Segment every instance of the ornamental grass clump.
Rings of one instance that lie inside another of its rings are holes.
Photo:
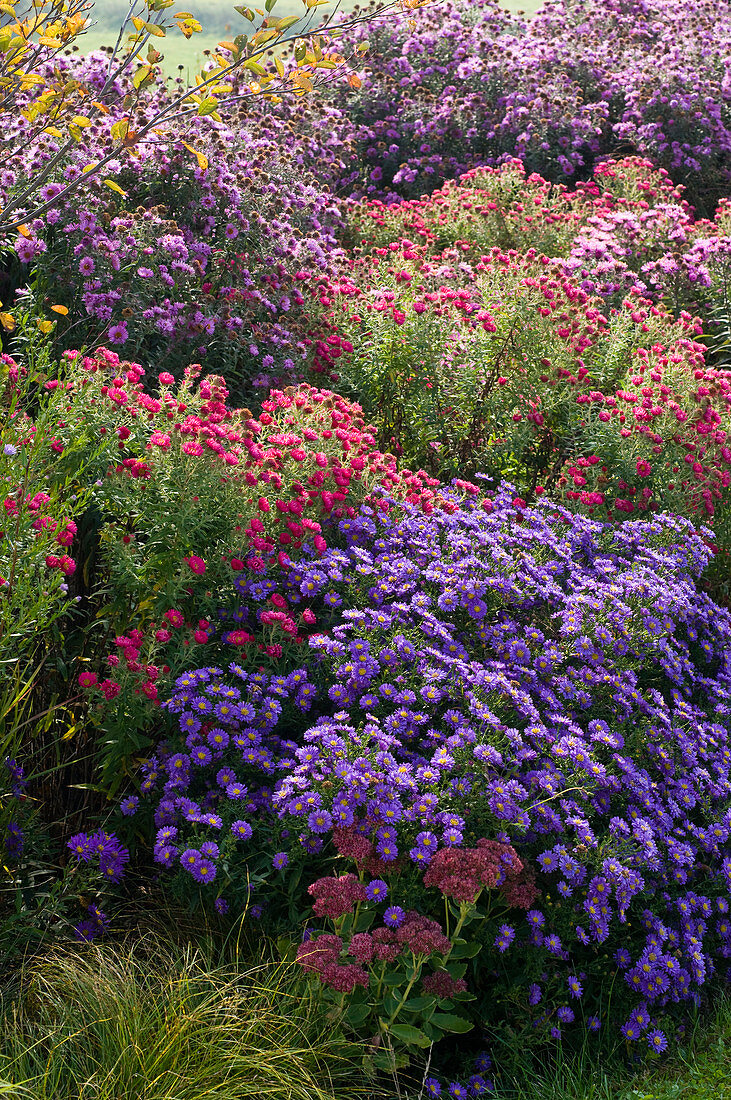
[[[380,496],[338,524],[344,545],[320,553],[308,543],[297,560],[240,577],[241,609],[252,633],[267,627],[274,606],[302,618],[305,642],[285,648],[278,673],[236,659],[186,673],[166,705],[180,726],[147,763],[135,819],[154,844],[154,859],[176,893],[301,934],[308,893],[314,905],[298,956],[364,1037],[380,1036],[390,1066],[449,1032],[509,1025],[518,1042],[541,1044],[607,1029],[656,1051],[671,1043],[686,1012],[709,997],[714,977],[724,979],[731,951],[728,893],[731,882],[731,739],[731,616],[697,588],[710,551],[686,519],[665,514],[610,526],[548,502],[527,508],[509,485],[483,496],[475,484],[459,482],[434,494],[430,512]]]
[[[292,968],[264,963],[242,965],[239,957],[217,951],[205,942],[179,947],[164,936],[149,936],[137,942],[54,952],[26,962],[18,978],[6,988],[0,1007],[3,1029],[0,1044],[0,1088],[4,1096],[40,1100],[72,1100],[88,1094],[106,1100],[146,1096],[162,1100],[259,1100],[265,1095],[276,1100],[338,1100],[355,1096],[371,1097],[383,1095],[357,1071],[358,1048],[333,1027],[311,993],[302,989]]]

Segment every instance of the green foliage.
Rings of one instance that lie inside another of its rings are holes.
[[[663,1063],[652,1063],[641,1070],[631,1070],[617,1049],[608,1044],[598,1062],[595,1051],[584,1048],[569,1053],[560,1049],[553,1058],[538,1061],[527,1056],[513,1062],[512,1067],[495,1078],[494,1100],[710,1100],[728,1100],[731,1095],[731,1065],[728,1052],[731,1039],[731,1003],[723,997],[705,1021],[698,1017],[690,1030],[680,1054]],[[500,1058],[502,1045],[497,1035],[496,1055]]]

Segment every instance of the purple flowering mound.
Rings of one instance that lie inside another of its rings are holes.
[[[361,32],[370,42],[361,89],[355,104],[341,96],[338,102],[352,117],[361,152],[361,182],[366,193],[381,196],[421,194],[479,164],[494,164],[503,156],[519,156],[529,168],[555,179],[586,175],[598,157],[637,153],[668,169],[676,181],[688,184],[690,201],[708,211],[728,192],[731,148],[731,82],[725,62],[731,40],[730,8],[705,0],[685,0],[671,5],[663,0],[549,0],[531,20],[503,10],[495,0],[431,5],[422,12],[385,17]]]
[[[31,270],[39,299],[47,292],[70,312],[54,332],[54,352],[102,342],[146,363],[164,363],[177,376],[192,359],[204,359],[209,371],[225,374],[233,392],[265,395],[279,377],[292,381],[307,354],[309,321],[302,311],[304,278],[331,269],[344,219],[329,184],[343,169],[340,160],[315,155],[305,164],[307,133],[294,134],[294,122],[265,104],[218,121],[205,117],[186,120],[181,133],[139,142],[134,157],[116,157],[105,166],[117,190],[105,186],[103,177],[89,179],[85,201],[72,191],[16,236],[9,280],[21,286]],[[114,125],[126,117],[131,81],[119,78],[108,114],[95,118],[38,192],[43,203],[60,194],[90,164],[108,153]],[[26,181],[44,172],[59,154],[60,138],[44,132],[23,146],[0,170],[0,208]],[[61,57],[54,63],[95,97],[105,82],[108,57],[99,51],[82,58]],[[135,96],[134,127],[141,130],[175,93],[175,88],[157,88]],[[13,137],[28,127],[21,112],[8,123]],[[206,156],[209,167],[201,168],[191,148]]]
[[[486,1029],[509,1022],[520,1044],[610,1028],[657,1050],[672,1038],[685,1010],[705,997],[731,954],[731,922],[727,916],[731,873],[731,616],[697,589],[708,549],[687,521],[665,514],[613,528],[548,503],[525,509],[508,486],[480,498],[475,487],[459,481],[436,500],[432,515],[383,500],[339,524],[345,547],[241,580],[236,620],[267,634],[271,601],[314,624],[306,644],[284,650],[281,674],[242,666],[199,669],[181,678],[168,705],[181,730],[148,765],[136,821],[149,820],[156,861],[171,874],[175,891],[269,920],[272,927],[303,920],[309,884],[316,917],[338,921],[357,905],[362,916],[348,946],[341,933],[316,939],[304,962],[326,986],[377,999],[376,968],[423,934],[434,975],[422,974],[424,996],[463,998],[474,1023]],[[473,961],[445,967],[445,904],[449,912],[470,913]]]

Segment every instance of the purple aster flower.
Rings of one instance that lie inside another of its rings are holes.
[[[583,995],[583,988],[581,982],[575,975],[571,975],[567,980],[570,997],[579,998]]]
[[[248,793],[248,787],[237,781],[227,785],[226,790],[227,796],[233,800],[240,800],[245,798]]]
[[[102,931],[98,924],[90,920],[83,920],[74,926],[74,935],[76,939],[85,942],[90,942],[98,937]]]
[[[451,1082],[448,1088],[448,1094],[456,1100],[467,1100],[469,1093],[467,1087],[458,1082]]]
[[[85,833],[79,833],[71,837],[66,845],[75,856],[85,862],[89,861],[93,854],[91,838]]]
[[[660,1029],[656,1029],[648,1033],[647,1038],[648,1045],[651,1050],[662,1054],[668,1047],[668,1041],[664,1033]]]
[[[164,866],[171,866],[174,862],[179,850],[175,846],[168,844],[155,845],[154,854],[154,861]]]
[[[184,850],[180,856],[180,864],[187,870],[191,870],[202,857],[202,853],[197,849],[189,848]]]
[[[332,827],[332,817],[330,813],[323,809],[318,809],[309,814],[307,819],[309,827],[316,833],[321,834],[329,831]]]
[[[416,838],[416,842],[418,846],[427,850],[432,853],[438,848],[438,838],[433,832],[427,831],[421,831]]]
[[[385,911],[383,917],[384,923],[387,927],[394,928],[398,928],[404,921],[406,914],[403,908],[397,905],[391,905]]]
[[[641,1029],[633,1017],[621,1026],[621,1032],[628,1041],[635,1041],[639,1039],[641,1033]]]
[[[366,896],[369,900],[382,901],[388,896],[388,886],[383,880],[373,879],[366,887]]]
[[[16,822],[10,821],[7,826],[5,841],[5,851],[10,859],[17,859],[22,855],[24,848],[24,836],[22,831]]]
[[[123,321],[110,327],[107,332],[107,337],[112,344],[120,345],[126,342],[128,338],[128,332],[126,322]]]
[[[289,863],[289,856],[287,852],[282,851],[275,854],[272,860],[272,865],[274,869],[279,870],[286,868]]]
[[[119,882],[124,875],[125,866],[129,859],[129,854],[126,849],[119,847],[117,851],[103,854],[100,858],[100,871],[105,879],[114,883]]]
[[[502,954],[508,949],[515,937],[515,930],[510,926],[506,924],[502,924],[499,928],[499,932],[494,941],[494,944]]]
[[[414,846],[409,851],[409,855],[412,861],[417,864],[428,864],[432,858],[432,853],[426,848]]]
[[[202,856],[197,863],[190,868],[190,872],[195,880],[200,883],[205,883],[213,881],[216,876],[216,864],[211,860]]]
[[[237,820],[231,824],[231,833],[238,839],[248,839],[252,836],[253,830],[251,825],[247,821],[241,820]]]
[[[124,799],[120,804],[121,813],[126,816],[130,816],[134,814],[137,808],[139,801],[138,796],[131,795]]]

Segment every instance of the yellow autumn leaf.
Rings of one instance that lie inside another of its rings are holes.
[[[51,311],[52,311],[61,315],[64,316],[68,315],[68,308],[62,305],[54,305],[50,307]]]
[[[108,178],[103,181],[105,185],[115,192],[126,198],[128,193],[122,189],[114,180]]]
[[[15,319],[12,314],[5,312],[0,312],[0,323],[5,330],[11,332],[15,329],[16,325]]]
[[[38,319],[36,322],[37,327],[41,333],[45,335],[52,331],[53,327],[53,322],[51,321]]]
[[[121,140],[126,136],[129,131],[129,118],[123,118],[114,123],[111,127],[110,133],[113,140]]]
[[[208,158],[202,153],[197,150],[187,143],[183,142],[184,147],[190,152],[195,155],[198,165],[201,170],[205,170],[208,168],[209,164]]]

